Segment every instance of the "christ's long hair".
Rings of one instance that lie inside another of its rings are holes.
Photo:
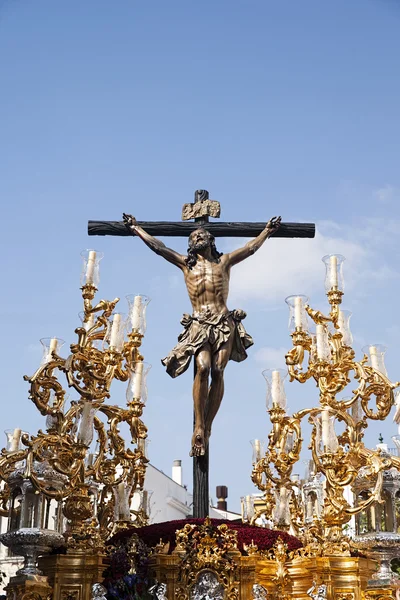
[[[197,252],[193,247],[193,243],[189,237],[189,244],[187,252],[187,256],[185,262],[189,269],[193,268],[197,262]],[[216,247],[215,240],[214,236],[211,233],[204,229],[208,237],[212,256],[216,262],[219,262],[221,257],[223,253],[218,251]]]

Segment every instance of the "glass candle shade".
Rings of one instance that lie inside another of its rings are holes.
[[[316,324],[316,346],[317,358],[324,361],[329,362],[331,361],[331,351],[329,343],[328,333],[326,327],[321,324]]]
[[[298,486],[300,485],[300,475],[296,474],[298,473],[293,473],[293,475],[291,475],[290,480],[291,481],[295,484],[293,487],[293,493],[296,497],[297,496],[300,494],[300,490]]]
[[[321,414],[313,417],[313,421],[316,428],[316,448],[317,454],[329,453],[333,453],[337,452],[339,445],[334,426],[335,417],[327,408],[321,409]]]
[[[136,490],[132,497],[131,506],[132,510],[138,512],[143,511],[147,517],[150,517],[151,507],[151,499],[153,494],[153,490]]]
[[[86,330],[84,331],[88,331],[94,326],[96,319],[96,315],[93,313],[89,314],[88,317],[87,321],[85,323],[85,313],[86,312],[82,311],[78,313],[78,315],[82,323],[82,327]]]
[[[256,439],[250,441],[252,448],[253,452],[252,453],[252,461],[253,465],[259,461],[264,456],[265,452],[265,441]]]
[[[82,325],[86,332],[90,331],[96,322],[96,315],[92,313],[88,316],[88,320],[86,322],[84,321],[85,317],[85,312],[81,310],[78,315],[81,321]],[[102,343],[103,343],[101,339],[96,339],[89,342],[90,346],[95,348],[101,351]],[[90,335],[99,331],[99,328],[96,328]]]
[[[130,521],[131,517],[130,508],[130,495],[132,486],[124,482],[120,482],[118,485],[113,486],[113,491],[115,503],[114,506],[114,517],[116,521]]]
[[[395,409],[393,417],[393,421],[397,424],[398,428],[398,432],[400,435],[400,390],[395,391],[394,400]]]
[[[250,495],[248,495],[244,497],[241,497],[242,519],[245,522],[250,522],[252,518],[254,515],[254,497]]]
[[[137,449],[143,454],[145,458],[149,458],[148,452],[148,448],[150,441],[148,438],[138,438],[137,443]]]
[[[288,432],[285,437],[283,435],[282,440],[281,451],[285,453],[285,454],[289,454],[293,449],[294,443],[294,436],[293,432]]]
[[[22,432],[22,430],[18,428],[5,431],[6,439],[6,450],[10,452],[14,452],[19,450],[22,448],[22,444],[21,439],[22,435],[27,432]]]
[[[330,291],[344,291],[343,266],[343,262],[345,261],[345,257],[341,255],[337,254],[331,254],[323,257],[322,260],[325,264],[326,269],[325,282],[325,290],[327,294]]]
[[[305,332],[309,331],[309,324],[308,315],[305,309],[305,305],[307,305],[309,301],[308,297],[304,295],[290,295],[285,300],[289,308],[289,329],[292,333],[296,330],[301,330]]]
[[[290,526],[291,519],[290,512],[290,508],[289,504],[292,490],[282,486],[276,494],[276,505],[273,514],[273,520],[275,525],[278,529],[283,526],[288,527]]]
[[[43,338],[39,340],[43,347],[43,353],[41,363],[43,365],[53,360],[53,352],[58,355],[59,355],[61,349],[65,342],[61,339],[57,338]]]
[[[59,417],[55,414],[51,413],[46,415],[46,430],[54,429],[59,423]],[[51,390],[50,394],[50,398],[48,404],[49,407],[54,407],[56,403],[56,396],[54,390]],[[70,394],[64,394],[63,402],[62,403],[58,410],[58,413],[64,413],[64,407],[70,397]]]
[[[308,459],[304,461],[305,467],[305,480],[308,481],[312,480],[313,478],[316,474],[316,467],[315,463],[313,459]]]
[[[146,331],[146,313],[147,307],[150,301],[150,298],[144,295],[135,295],[131,294],[126,297],[129,306],[128,319],[128,326],[133,332],[138,333],[144,335]]]
[[[398,455],[400,455],[400,434],[398,435],[392,436],[392,439],[398,451]]]
[[[81,252],[81,256],[83,261],[81,276],[80,283],[81,281],[81,286],[92,285],[97,288],[99,284],[100,279],[99,274],[99,265],[100,261],[104,256],[104,254],[100,252],[93,250],[89,249]]]
[[[83,401],[81,411],[79,417],[77,438],[77,442],[87,447],[89,447],[93,439],[94,433],[94,418],[96,413],[98,409],[94,407],[90,401]]]
[[[119,313],[114,313],[112,316],[112,321],[109,323],[106,334],[104,338],[104,345],[108,344],[108,348],[121,353],[124,343],[124,336],[126,324],[126,315]]]
[[[316,362],[318,358],[317,353],[317,338],[315,334],[311,334],[311,345],[309,357],[309,361],[312,363]]]
[[[375,344],[371,345],[363,346],[362,350],[365,354],[369,356],[369,363],[372,368],[380,372],[387,377],[387,373],[384,360],[385,354],[387,348],[380,344]]]
[[[127,402],[140,401],[145,404],[147,400],[147,386],[146,382],[148,373],[151,368],[151,365],[145,362],[139,361],[133,362],[133,368],[130,374],[126,394]]]
[[[284,381],[288,374],[287,369],[267,369],[261,372],[267,383],[267,410],[272,406],[279,407],[285,410],[287,404],[284,386]]]
[[[351,416],[356,424],[363,418],[363,411],[361,405],[361,399],[357,398],[350,408],[350,412]],[[343,400],[347,400],[349,398],[343,398]]]
[[[342,334],[342,343],[346,346],[351,347],[353,342],[353,337],[350,328],[350,319],[352,315],[351,311],[339,309],[338,319],[337,323],[339,327],[338,331]]]
[[[151,499],[153,494],[153,490],[142,490],[141,493],[141,509],[143,510],[147,517],[150,517],[151,509]]]

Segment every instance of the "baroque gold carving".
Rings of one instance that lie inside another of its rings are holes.
[[[329,359],[318,358],[313,336],[298,326],[292,334],[293,348],[285,355],[290,379],[303,383],[313,377],[319,390],[319,405],[314,408],[305,408],[289,416],[283,408],[275,404],[269,411],[272,426],[267,452],[253,465],[252,480],[265,495],[265,504],[253,515],[253,523],[263,514],[279,528],[288,530],[291,525],[306,546],[298,551],[296,556],[350,555],[349,540],[343,535],[343,527],[353,516],[380,500],[384,472],[393,466],[400,469],[400,458],[385,455],[365,447],[362,441],[368,419],[384,420],[389,414],[394,402],[393,390],[399,386],[399,382],[392,383],[384,373],[368,365],[366,356],[356,362],[354,350],[343,342],[343,336],[339,329],[339,308],[344,293],[335,288],[327,293],[331,308],[328,316],[307,306],[307,313],[318,327],[323,329],[329,349]],[[291,480],[293,466],[299,460],[302,446],[301,423],[306,417],[312,426],[310,445],[316,473],[322,473],[325,477],[325,497],[321,515],[311,524],[305,521],[304,508],[295,493],[298,483]],[[374,483],[368,497],[351,507],[344,497],[344,489],[353,484],[361,468]],[[337,437],[335,450],[321,442],[321,420],[327,417],[341,423],[345,430]],[[352,381],[357,383],[350,399],[337,398]],[[354,420],[351,410],[357,401],[363,414],[360,419]]]
[[[48,361],[41,365],[33,375],[24,379],[30,383],[30,398],[42,415],[48,417],[46,433],[40,430],[35,436],[22,435],[23,449],[12,452],[2,449],[0,457],[0,478],[7,482],[17,463],[24,460],[26,465],[24,477],[30,480],[36,489],[48,497],[65,501],[64,513],[69,522],[66,534],[67,543],[70,548],[102,548],[105,540],[111,533],[116,519],[114,514],[115,502],[113,491],[120,483],[126,482],[130,501],[135,491],[142,490],[148,461],[144,452],[147,429],[142,420],[143,403],[139,400],[128,401],[126,407],[106,404],[113,380],[127,381],[135,363],[144,360],[139,351],[143,335],[132,331],[120,352],[111,347],[101,350],[96,345],[104,340],[109,330],[109,318],[119,299],[111,301],[101,300],[93,305],[96,288],[90,283],[81,288],[84,306],[84,324],[92,314],[95,318],[90,328],[79,327],[75,330],[78,342],[71,344],[71,354],[65,359],[53,352]],[[94,414],[93,421],[94,434],[98,440],[98,451],[92,461],[88,461],[88,444],[78,441],[76,435],[77,425],[88,402]],[[49,484],[45,477],[38,477],[37,464],[46,464],[55,472],[65,477],[63,485],[56,489]],[[69,386],[81,396],[78,402],[73,401],[68,409],[64,407],[66,388],[58,381],[63,373]],[[99,485],[100,495],[97,505],[97,517],[90,499],[88,481]],[[120,427],[122,423],[128,424],[134,449],[128,446],[120,434]],[[147,523],[147,516],[141,507],[135,514],[135,522],[127,521],[130,525],[140,526]],[[7,485],[0,493],[0,503],[3,508],[7,500],[9,491]]]
[[[176,600],[189,600],[191,596],[191,591],[201,572],[210,571],[215,574],[219,582],[225,590],[225,597],[230,600],[239,600],[239,585],[238,560],[241,556],[237,546],[237,532],[229,528],[224,524],[217,527],[212,526],[210,519],[206,518],[203,525],[186,524],[176,535],[176,547],[174,551],[181,559],[176,595]]]

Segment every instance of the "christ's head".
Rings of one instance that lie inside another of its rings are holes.
[[[188,250],[188,255],[186,259],[186,263],[189,268],[191,268],[197,263],[197,255],[205,253],[209,248],[211,255],[211,257],[218,262],[222,253],[218,252],[216,248],[214,236],[204,228],[198,228],[192,232],[189,237]]]

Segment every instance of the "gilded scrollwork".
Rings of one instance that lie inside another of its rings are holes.
[[[238,558],[241,554],[237,548],[237,532],[224,524],[214,528],[210,521],[207,517],[203,525],[196,525],[188,524],[176,533],[176,547],[174,551],[181,558],[176,595],[177,600],[190,600],[198,597],[198,589],[206,585],[206,581],[213,582],[212,586],[214,590],[224,590],[224,598],[235,600],[239,598],[239,585]]]
[[[335,286],[326,292],[331,309],[328,315],[303,304],[300,296],[294,299],[293,327],[292,336],[293,348],[285,355],[290,380],[303,383],[313,378],[319,391],[319,406],[302,409],[289,416],[283,406],[276,401],[268,411],[272,425],[267,451],[253,465],[252,481],[265,495],[264,506],[254,514],[252,522],[256,522],[262,513],[277,526],[287,530],[291,527],[307,546],[298,552],[299,556],[350,553],[349,541],[344,536],[342,529],[350,520],[352,516],[364,510],[380,499],[384,472],[393,466],[400,467],[400,458],[367,449],[362,442],[368,420],[385,420],[394,404],[394,391],[400,384],[389,380],[385,371],[365,355],[357,362],[350,338],[343,328],[343,314],[340,308],[343,292]],[[296,481],[292,481],[292,469],[299,459],[302,444],[301,423],[305,417],[312,426],[309,448],[311,450],[315,473],[324,475],[324,501],[317,519],[320,523],[320,530],[309,523],[313,516],[308,516],[306,523],[302,503],[297,499]],[[345,498],[344,489],[353,484],[361,468],[375,482],[368,495],[352,507]],[[315,334],[305,325],[308,316],[315,324]],[[353,388],[350,397],[341,398],[351,384]],[[339,423],[341,432],[336,434],[333,422]],[[338,281],[335,273],[332,281]]]
[[[91,320],[91,326],[76,328],[77,341],[71,345],[70,356],[63,358],[52,348],[46,359],[31,377],[24,377],[30,384],[30,398],[42,415],[52,417],[46,420],[46,432],[39,430],[37,435],[21,437],[23,448],[13,452],[3,449],[0,456],[0,478],[6,482],[18,463],[24,463],[24,477],[46,496],[64,501],[64,513],[69,521],[66,537],[68,545],[75,548],[100,547],[111,532],[116,520],[115,488],[125,482],[128,505],[135,492],[142,490],[148,460],[144,452],[147,429],[142,420],[143,404],[140,398],[129,399],[126,407],[106,404],[113,380],[127,381],[136,363],[143,360],[139,351],[143,335],[137,332],[130,333],[120,350],[107,344],[100,348],[110,331],[109,319],[119,300],[102,300],[92,305],[96,289],[91,283],[82,287],[84,306],[83,325]],[[65,477],[64,484],[56,490],[37,474],[37,464],[46,464],[55,472]],[[69,407],[65,406],[67,386],[79,393],[79,400],[71,402]],[[120,432],[122,424],[128,425],[134,447],[129,447]],[[140,507],[134,514],[136,525],[144,525],[147,518],[144,508]],[[99,496],[95,512],[90,496],[90,486],[97,486]],[[89,458],[89,448],[93,435],[97,436],[97,451]],[[4,507],[8,488],[6,484],[0,499]],[[87,424],[82,433],[78,431],[85,419]],[[66,387],[59,381],[65,375]]]

